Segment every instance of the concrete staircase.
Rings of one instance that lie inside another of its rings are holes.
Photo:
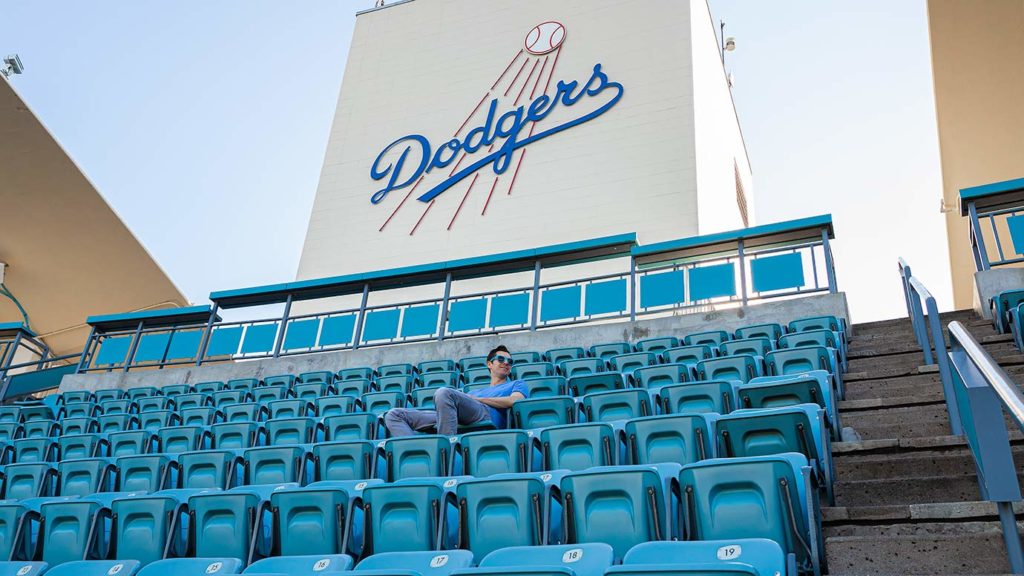
[[[846,375],[847,399],[839,404],[842,426],[854,428],[860,441],[833,443],[836,465],[836,507],[823,509],[829,573],[848,575],[885,574],[1001,574],[1010,572],[995,506],[981,500],[972,457],[963,437],[951,436],[937,367],[923,365],[923,355],[913,336],[908,318],[856,325],[850,345],[849,371]],[[1024,357],[1016,349],[1010,336],[997,334],[988,321],[979,320],[970,310],[941,315],[943,327],[955,319],[963,323],[1016,382],[1024,381]],[[1012,427],[1011,437],[1019,471],[1024,458],[1024,437]]]

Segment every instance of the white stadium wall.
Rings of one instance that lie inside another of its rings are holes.
[[[705,1],[647,0],[519,0],[412,0],[359,14],[298,272],[299,280],[463,258],[630,232],[643,244],[743,226],[735,200],[734,158],[749,181],[749,170]],[[536,123],[524,121],[513,143],[548,134],[497,158],[500,167],[481,159],[513,148],[500,135],[478,147],[493,99],[495,114],[490,133],[515,130],[515,109],[541,117]],[[471,145],[453,152],[443,148],[433,167],[434,154],[454,137],[453,146]],[[418,172],[425,142],[429,143],[426,172]],[[559,81],[580,83],[566,91],[559,92]],[[452,185],[429,201],[423,201],[446,184]],[[475,171],[466,170],[477,162],[488,162]],[[554,21],[528,37],[535,26]],[[551,39],[558,47],[545,53]]]

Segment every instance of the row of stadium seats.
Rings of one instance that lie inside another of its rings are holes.
[[[132,559],[145,564],[169,557],[229,557],[251,562],[263,557],[347,554],[360,558],[387,552],[467,549],[480,557],[506,546],[601,542],[611,545],[614,560],[619,562],[631,547],[648,541],[759,538],[774,540],[807,571],[822,561],[816,473],[802,454],[784,453],[779,455],[709,459],[684,466],[676,464],[598,466],[579,471],[554,470],[545,472],[500,474],[484,478],[462,477],[409,478],[388,483],[377,480],[315,482],[307,486],[277,482],[228,489],[178,489],[144,493],[99,493],[80,498],[45,498],[0,503],[2,535],[12,559],[56,564],[79,559]]]

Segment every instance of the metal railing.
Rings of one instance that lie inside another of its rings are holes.
[[[951,429],[954,435],[960,435],[962,431],[958,408],[955,402],[950,375],[949,360],[946,353],[946,343],[935,298],[919,280],[913,276],[910,267],[903,258],[898,258],[898,266],[908,312],[915,338],[922,350],[925,365],[937,365],[944,393]]]
[[[952,368],[950,381],[954,390],[954,399],[962,418],[963,432],[974,459],[982,498],[996,504],[1012,573],[1024,573],[1024,556],[1012,505],[1022,499],[1004,415],[1004,409],[1018,428],[1024,431],[1024,396],[1015,384],[959,321],[948,325],[951,348],[948,355]]]
[[[9,365],[4,371],[0,371],[0,402],[5,402],[15,398],[30,395],[44,395],[56,391],[63,376],[75,372],[82,353],[74,353],[67,355],[48,357],[32,361]]]

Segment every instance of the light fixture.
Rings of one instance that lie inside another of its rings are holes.
[[[8,77],[13,74],[17,74],[19,75],[23,73],[24,67],[18,54],[10,54],[3,59],[4,66],[0,70],[4,77]]]

